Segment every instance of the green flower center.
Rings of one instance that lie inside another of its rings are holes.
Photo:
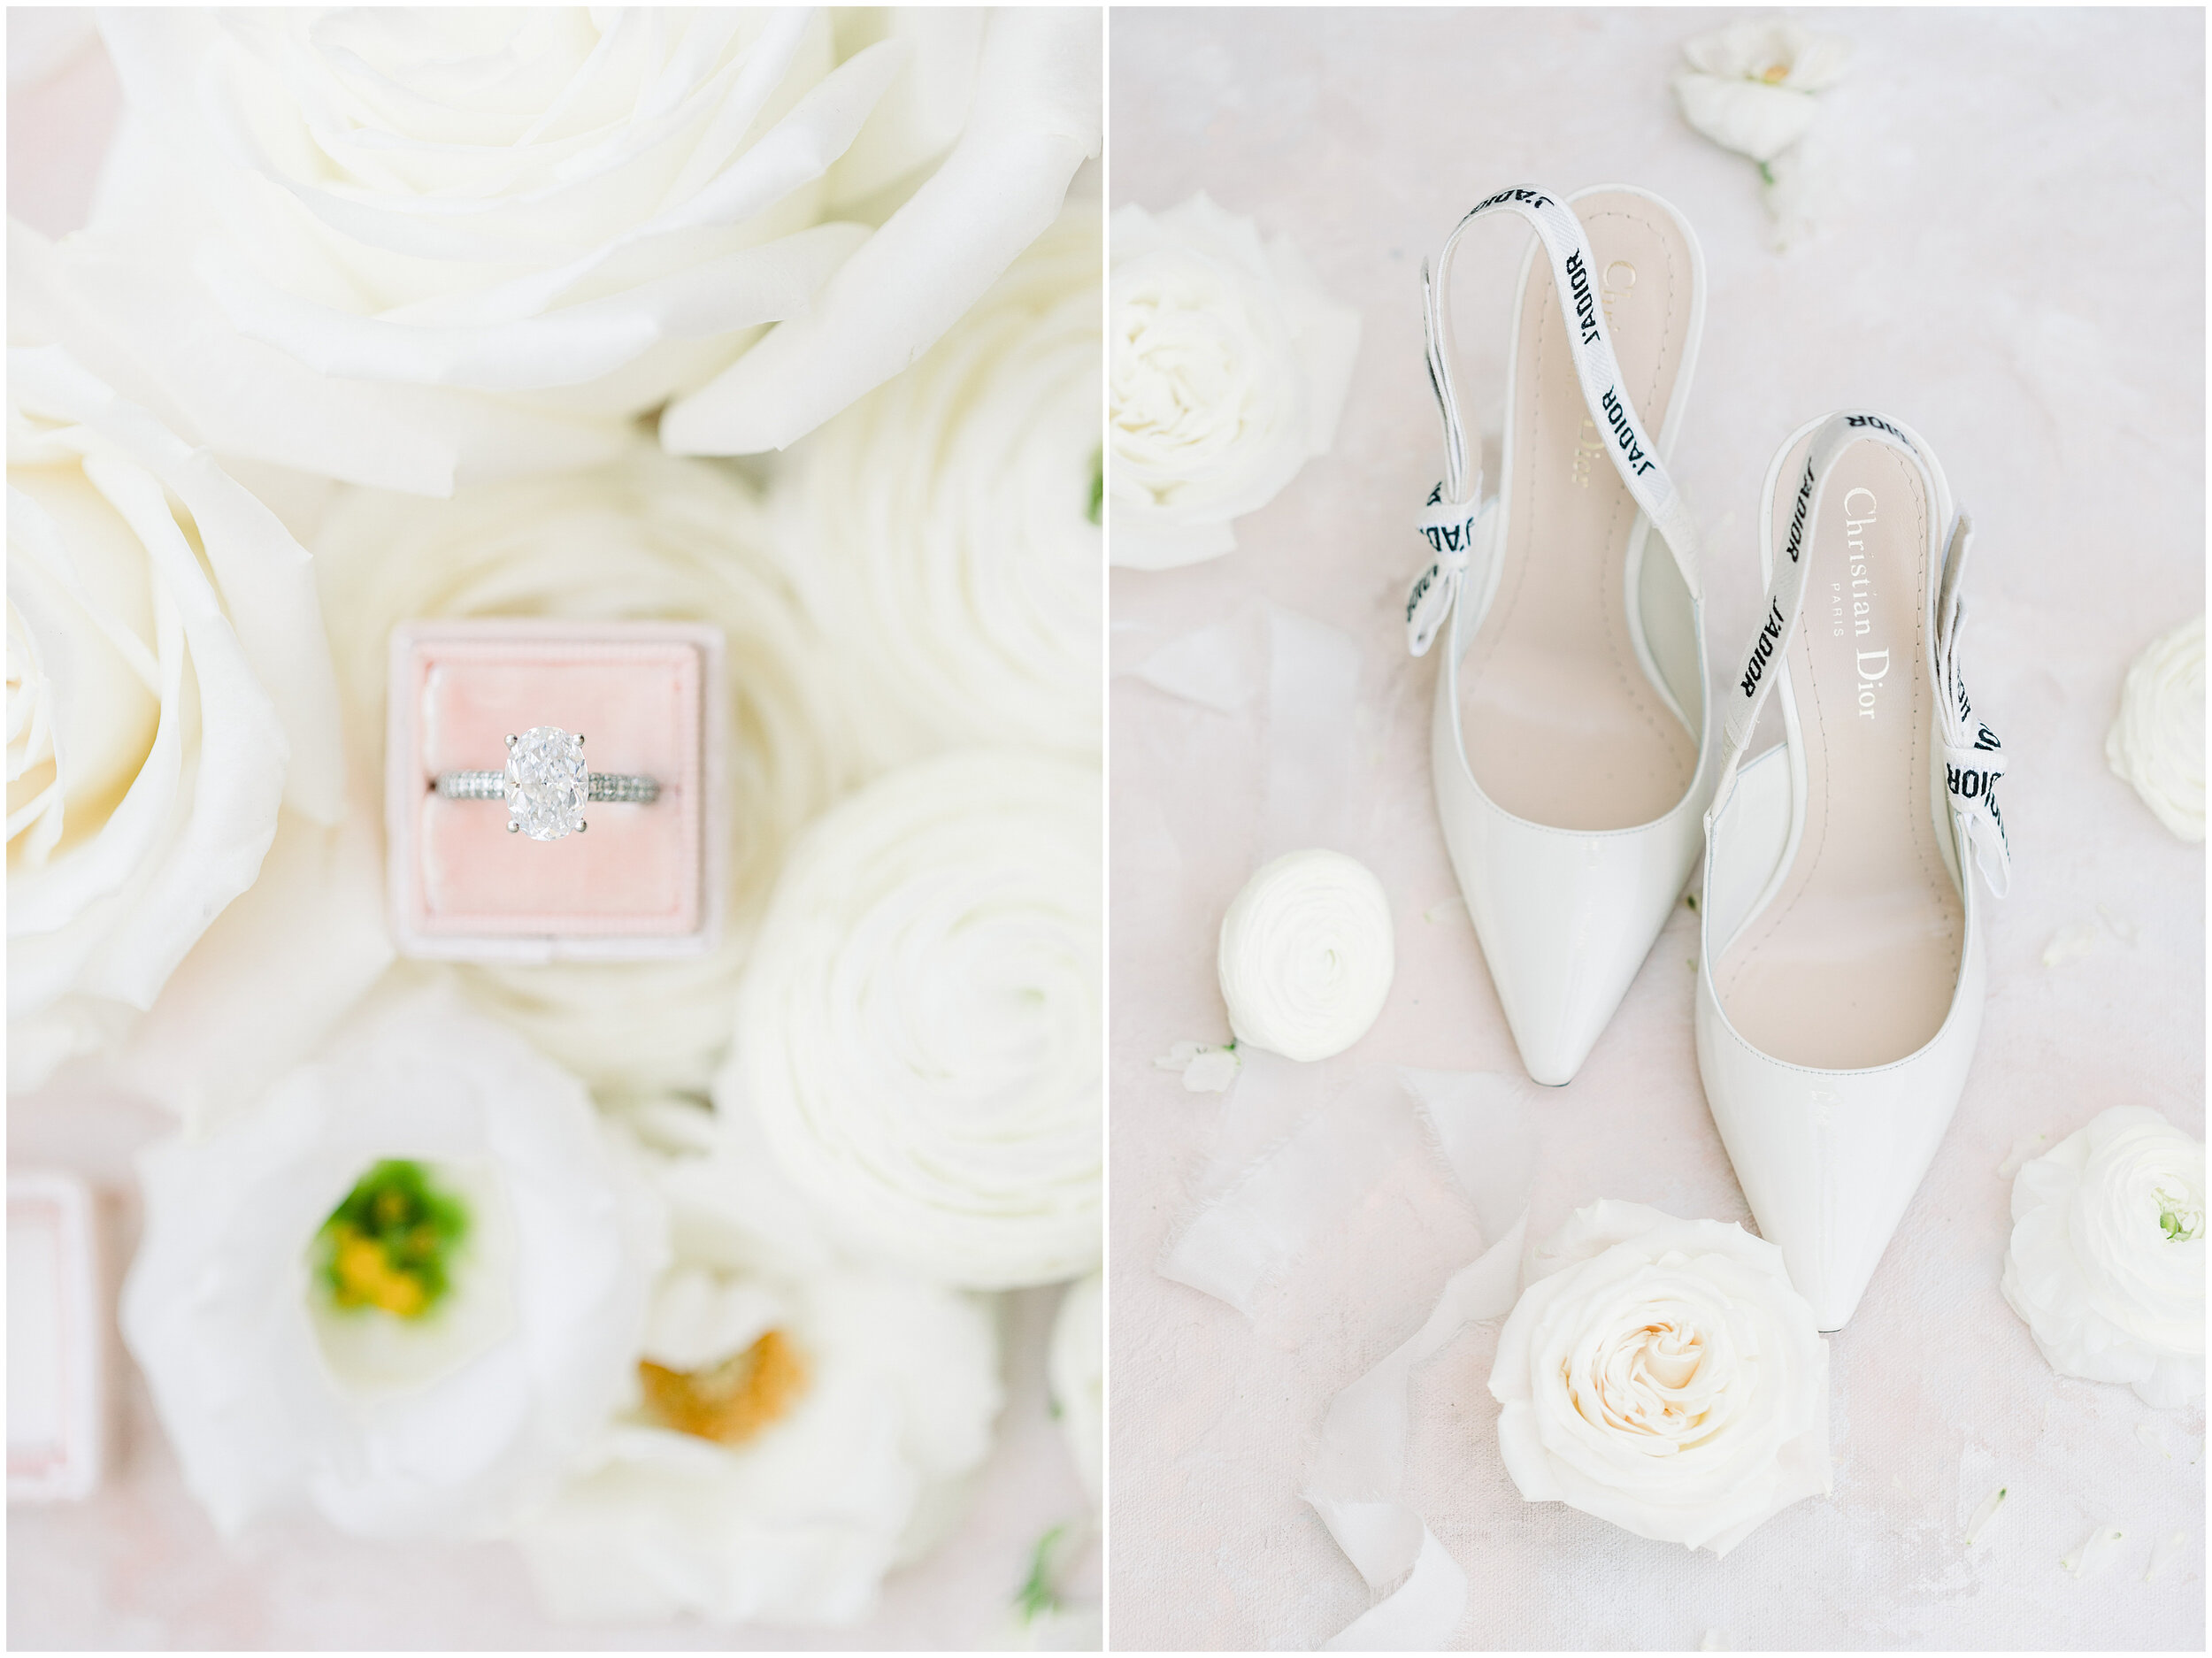
[[[1088,521],[1095,526],[1102,523],[1103,492],[1103,460],[1102,449],[1094,456],[1094,474],[1087,515]]]
[[[2160,1225],[2170,1241],[2193,1241],[2205,1235],[2205,1221],[2201,1197],[2185,1190],[2177,1192],[2161,1187],[2155,1192],[2160,1203]]]
[[[468,1230],[468,1212],[459,1199],[435,1186],[425,1166],[411,1161],[387,1160],[377,1163],[361,1178],[318,1232],[315,1247],[317,1276],[338,1309],[373,1309],[401,1318],[416,1319],[431,1311],[449,1290],[452,1261]]]

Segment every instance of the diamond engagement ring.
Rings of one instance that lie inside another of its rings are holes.
[[[583,816],[585,802],[649,804],[658,797],[661,786],[649,777],[589,772],[583,759],[584,737],[548,725],[507,738],[508,756],[503,771],[462,771],[440,773],[434,787],[440,794],[450,800],[504,800],[510,812],[508,832],[526,833],[536,841],[553,841],[588,828]]]

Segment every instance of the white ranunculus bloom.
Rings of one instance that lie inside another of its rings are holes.
[[[755,1120],[787,1176],[814,1200],[849,1247],[932,1278],[981,1289],[1056,1282],[1090,1270],[1101,1256],[1102,1136],[1100,779],[1094,769],[1037,756],[976,749],[898,769],[849,799],[808,831],[787,864],[741,985],[734,1051],[715,1092],[718,1108]]]
[[[1068,1286],[1056,1315],[1049,1351],[1048,1375],[1051,1400],[1085,1488],[1095,1503],[1101,1497],[1104,1451],[1102,1354],[1104,1336],[1102,1277],[1095,1273]]]
[[[968,1478],[987,1455],[1002,1399],[995,1324],[986,1302],[960,1292],[836,1263],[816,1236],[805,1202],[782,1185],[763,1157],[738,1154],[697,1109],[670,1102],[642,1107],[633,1119],[665,1152],[650,1159],[672,1218],[678,1258],[659,1282],[640,1349],[641,1397],[615,1415],[586,1466],[517,1534],[548,1605],[560,1616],[640,1619],[695,1614],[719,1625],[761,1621],[787,1625],[850,1624],[872,1610],[884,1573],[933,1547],[962,1506]]]
[[[1687,67],[1677,73],[1674,84],[1686,119],[1702,134],[1724,147],[1765,165],[1804,136],[1817,112],[1814,95],[1835,82],[1847,67],[1851,49],[1847,40],[1787,22],[1746,19],[1693,38],[1683,49]]]
[[[842,654],[866,734],[892,763],[949,747],[998,742],[1095,754],[1101,742],[1100,229],[1095,203],[1072,204],[967,317],[912,367],[849,409],[798,448],[799,474],[783,498],[784,541],[824,633]]]
[[[2202,842],[2205,838],[2205,620],[2201,616],[2150,643],[2130,668],[2123,687],[2120,710],[2107,735],[2106,752],[2110,769],[2131,784],[2163,825],[2184,841]]]
[[[1361,331],[1358,312],[1329,298],[1286,236],[1264,243],[1252,221],[1232,217],[1202,193],[1157,216],[1130,204],[1113,214],[1110,249],[1108,487],[1111,498],[1110,557],[1115,564],[1156,570],[1197,562],[1235,549],[1232,520],[1270,502],[1309,459],[1329,449],[1348,388]]]
[[[591,619],[673,618],[710,622],[725,631],[728,906],[724,944],[706,957],[669,962],[447,967],[480,1003],[521,1028],[604,1095],[705,1091],[729,1041],[731,1007],[746,949],[794,836],[863,773],[835,663],[773,551],[769,517],[756,491],[725,464],[672,459],[640,442],[616,463],[562,476],[465,489],[442,503],[359,489],[337,501],[315,538],[328,627],[365,771],[380,777],[389,629],[403,618],[518,615]]]
[[[326,825],[342,816],[344,766],[336,695],[308,556],[268,510],[213,461],[92,377],[57,346],[12,347],[8,365],[8,997],[10,1087],[33,1086],[65,1057],[101,1046],[146,1009],[215,917],[255,880],[285,806]]]
[[[1778,1248],[1728,1223],[1678,1220],[1641,1205],[1608,1200],[1578,1210],[1535,1256],[1534,1277],[1502,1326],[1488,1386],[1503,1406],[1498,1428],[1504,1464],[1526,1501],[1559,1501],[1647,1538],[1724,1553],[1780,1508],[1832,1488],[1828,1442],[1829,1359],[1809,1306],[1790,1284]]]
[[[618,447],[628,418],[680,399],[670,429],[687,452],[735,452],[786,443],[902,367],[944,330],[1048,222],[1098,129],[1096,13],[979,20],[971,13],[833,21],[811,10],[421,8],[242,12],[172,9],[107,13],[103,29],[124,89],[127,117],[88,227],[56,249],[76,303],[73,335],[118,363],[140,361],[212,448],[376,486],[442,495],[457,482],[584,464]],[[774,361],[744,382],[727,374],[766,334]]]
[[[1217,951],[1218,979],[1237,1040],[1300,1062],[1326,1058],[1352,1046],[1371,1028],[1386,1003],[1394,974],[1394,935],[1387,895],[1371,871],[1346,854],[1312,848],[1279,856],[1253,874],[1231,904],[1221,925]]]
[[[403,1540],[495,1536],[550,1493],[628,1391],[649,1288],[666,1247],[660,1205],[618,1134],[602,1125],[581,1084],[502,1026],[434,1002],[389,1004],[211,1135],[158,1142],[141,1160],[147,1228],[122,1296],[121,1324],[192,1491],[227,1534],[258,1519],[311,1507],[342,1531]],[[414,1165],[463,1212],[460,1235],[434,1249],[436,1270],[412,1267],[422,1217],[400,1209],[348,1232],[342,1212],[393,1162]]]
[[[2002,1278],[2003,1293],[2052,1366],[2062,1374],[2131,1385],[2147,1402],[2163,1409],[2182,1406],[2205,1393],[2205,1148],[2147,1107],[2113,1107],[2020,1169],[2012,1189],[2012,1234]]]

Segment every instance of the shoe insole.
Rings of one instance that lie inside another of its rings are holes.
[[[1786,694],[1793,695],[1803,740],[1807,816],[1793,860],[1776,894],[1725,948],[1714,983],[1733,1027],[1764,1055],[1820,1069],[1864,1069],[1899,1061],[1924,1046],[1943,1025],[1955,990],[1963,939],[1963,899],[1944,861],[1932,799],[1936,690],[1929,666],[1930,501],[1917,468],[1897,450],[1870,441],[1852,443],[1839,457],[1806,543],[1808,564],[1801,616],[1787,648]],[[1793,448],[1778,475],[1771,545],[1784,548],[1809,438]]]
[[[1699,743],[1647,673],[1630,630],[1627,542],[1639,510],[1609,459],[1609,436],[1591,418],[1575,369],[1561,301],[1540,252],[1528,277],[1517,336],[1507,518],[1495,594],[1467,653],[1459,691],[1467,762],[1485,795],[1516,817],[1554,828],[1601,831],[1635,826],[1660,818],[1684,797],[1696,768]],[[1667,418],[1693,321],[1693,257],[1683,233],[1663,207],[1626,192],[1586,196],[1572,203],[1592,247],[1593,266],[1623,381],[1645,427],[1655,438]],[[1647,537],[1645,557],[1671,557],[1655,531]]]

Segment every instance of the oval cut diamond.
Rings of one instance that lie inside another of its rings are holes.
[[[554,726],[539,726],[524,733],[510,746],[504,776],[504,793],[511,823],[533,839],[547,841],[561,838],[581,827],[589,783],[580,738]]]

